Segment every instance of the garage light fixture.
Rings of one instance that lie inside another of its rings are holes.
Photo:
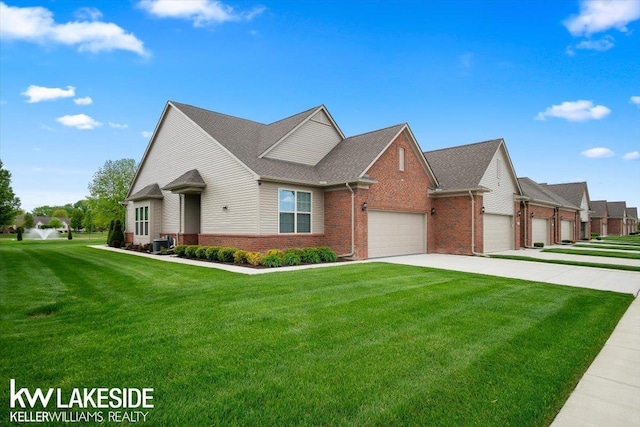
[[[363,202],[362,206],[361,210],[362,208],[362,211],[366,211],[368,206],[367,202]]]
[[[530,215],[532,219],[534,216],[534,212],[531,212],[531,215]]]
[[[522,213],[521,211],[518,211],[517,214],[518,217],[520,217]]]
[[[436,211],[435,207],[432,207],[430,213],[432,216],[435,215]]]
[[[485,213],[485,209],[484,205],[481,209],[481,214],[484,214]]]

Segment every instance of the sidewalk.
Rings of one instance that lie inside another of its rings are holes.
[[[498,252],[494,255],[501,255],[524,256],[543,259],[551,259],[575,261],[579,262],[622,265],[626,265],[640,267],[640,260],[596,256],[567,254],[548,252],[542,252],[542,250],[536,249],[522,249],[518,250],[513,250]],[[596,250],[606,252],[611,250],[592,248],[587,248],[568,246],[552,246],[544,248],[579,250]],[[635,251],[624,251],[631,253],[635,253]]]

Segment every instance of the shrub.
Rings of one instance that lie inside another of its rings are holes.
[[[110,247],[112,244],[112,236],[115,224],[115,220],[111,220],[108,227],[107,243]]]
[[[217,258],[218,260],[222,262],[226,262],[230,263],[234,262],[234,255],[237,250],[236,248],[227,247],[223,247],[218,251]]]
[[[160,254],[164,255],[168,254],[168,249],[165,247],[161,247],[160,250]]]
[[[282,265],[282,259],[277,253],[273,253],[265,256],[262,261],[262,264],[266,267],[272,268],[279,267]]]
[[[248,252],[243,250],[236,250],[234,254],[234,263],[239,264],[245,264],[248,262],[247,258]]]
[[[195,257],[198,259],[203,260],[207,258],[207,247],[205,246],[198,246],[195,252]]]
[[[206,251],[206,258],[211,261],[217,261],[217,257],[218,253],[221,248],[220,246],[209,246]]]
[[[600,236],[599,233],[595,232],[592,232],[591,234],[591,238],[596,238]]]
[[[67,238],[68,240],[72,240],[73,238],[71,229],[69,229],[68,232]]]
[[[323,247],[317,247],[318,253],[322,262],[336,262],[337,260],[337,256],[335,252],[330,248],[326,246],[321,246]]]
[[[195,259],[196,257],[196,252],[199,247],[198,245],[188,245],[185,251],[185,256],[190,259]]]
[[[111,246],[119,248],[123,243],[125,239],[124,233],[122,227],[122,223],[120,220],[116,220],[115,223],[111,237],[112,242]],[[117,241],[118,245],[115,245]]]
[[[541,248],[544,247],[544,243],[542,242],[534,242],[533,246],[537,248]]]
[[[250,252],[248,253],[247,254],[247,261],[250,265],[255,266],[257,266],[261,264],[263,260],[263,256],[262,253],[258,252]]]
[[[17,230],[17,241],[22,241],[23,239],[23,234],[22,227],[18,227]]]
[[[301,257],[301,261],[307,263],[313,263],[313,264],[322,262],[321,261],[320,256],[318,250],[315,248],[305,248]]]
[[[284,255],[284,253],[282,250],[278,249],[271,249],[266,252],[265,256],[275,255],[282,259]]]
[[[177,245],[174,247],[174,251],[176,255],[180,257],[184,257],[185,256],[185,252],[187,248],[187,245]]]
[[[301,262],[301,258],[297,251],[293,250],[288,250],[284,253],[283,260],[283,264],[285,265],[292,266],[299,265]]]

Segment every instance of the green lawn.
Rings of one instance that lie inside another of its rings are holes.
[[[635,271],[640,272],[640,267],[626,265],[602,263],[580,262],[576,261],[553,259],[547,259],[525,256],[492,254],[490,257],[500,259],[507,259],[524,261],[539,262],[553,264],[569,265],[591,267],[627,271]]]
[[[630,295],[423,268],[384,264],[361,264],[251,276],[169,263],[84,247],[82,242],[0,242],[0,376],[4,384],[0,389],[0,424],[7,424],[10,377],[26,388],[154,387],[154,406],[145,425],[199,426],[204,425],[288,425],[547,426],[605,342],[632,299]]]
[[[619,245],[621,244],[598,244],[590,243],[588,244],[574,244],[573,247],[587,248],[598,249],[610,249],[617,250],[636,251],[640,251],[640,246],[637,246],[629,244]]]
[[[579,249],[550,248],[542,250],[542,252],[557,253],[569,254],[576,255],[593,256],[614,258],[633,259],[640,259],[640,253],[635,253],[627,251],[606,251]]]

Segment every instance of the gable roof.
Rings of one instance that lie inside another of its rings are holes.
[[[608,214],[609,218],[624,218],[626,209],[626,202],[622,201],[616,202],[607,202]]]
[[[592,217],[599,218],[604,218],[606,213],[607,213],[607,201],[605,200],[599,200],[597,201],[591,201],[590,208],[593,212]]]
[[[424,152],[425,159],[433,170],[442,191],[448,191],[481,189],[480,183],[497,151],[503,146],[509,160],[509,166],[520,192],[519,184],[504,141],[501,137],[500,139],[496,139],[459,146]]]
[[[146,186],[134,194],[126,198],[125,201],[134,201],[152,199],[161,199],[164,197],[157,182]]]
[[[197,169],[192,169],[169,183],[162,188],[164,190],[177,190],[189,187],[194,188],[204,188],[206,185],[200,174]]]
[[[580,210],[580,207],[573,204],[554,192],[550,191],[546,186],[539,184],[527,177],[522,177],[518,179],[524,196],[533,201],[557,207],[570,208],[568,209]]]
[[[585,193],[587,196],[587,202],[589,202],[589,197],[587,183],[585,182],[573,182],[575,183],[552,184],[540,184],[542,185],[571,203],[576,206],[581,206],[583,197]]]
[[[345,138],[324,105],[318,106],[270,124],[264,124],[211,111],[185,104],[169,101],[168,106],[174,107],[199,127],[215,141],[221,145],[239,161],[254,173],[257,179],[274,180],[321,186],[325,186],[361,180],[370,181],[365,174],[368,167],[394,139],[400,132],[407,130],[419,152],[419,148],[406,123],[351,137]],[[314,166],[263,157],[266,153],[319,111],[324,112],[343,139],[322,159]],[[423,165],[428,174],[433,175],[426,161]]]
[[[638,211],[636,207],[628,207],[626,210],[627,217],[633,219],[638,219]]]

